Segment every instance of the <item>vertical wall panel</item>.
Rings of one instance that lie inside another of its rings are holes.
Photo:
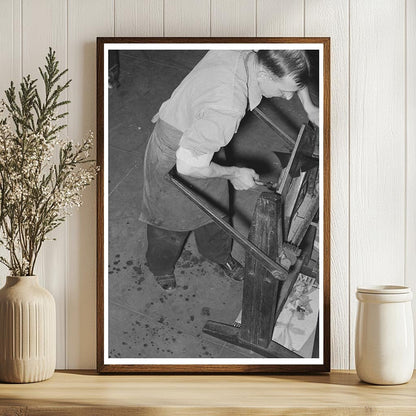
[[[95,182],[84,192],[82,208],[75,211],[68,222],[68,243],[69,247],[67,265],[68,272],[67,291],[67,368],[94,368],[96,364],[95,360],[96,342],[96,226],[96,190]],[[70,103],[69,108],[69,136],[76,142],[81,141],[87,134],[89,130],[95,131],[96,113],[96,36],[112,36],[114,32],[114,0],[68,0],[68,20],[69,24],[68,43],[68,60],[72,82],[69,94]]]
[[[5,98],[4,90],[8,88],[10,82],[14,77],[13,59],[14,41],[15,43],[14,34],[14,0],[3,0],[1,4],[0,23],[0,100]]]
[[[331,171],[331,306],[331,366],[336,369],[348,368],[349,364],[349,237],[349,95],[349,16],[348,3],[343,0],[306,0],[305,17],[305,36],[319,36],[331,38]]]
[[[304,36],[304,0],[293,0],[289,1],[285,0],[257,0],[257,36],[267,36],[271,37],[288,36]]]
[[[351,43],[350,138],[351,143],[350,154],[350,261],[351,331],[350,346],[351,366],[354,366],[354,338],[356,311],[355,291],[357,286],[388,283],[404,284],[405,228],[405,85],[405,40],[404,36],[405,18],[405,1],[367,1],[351,0]]]
[[[5,98],[4,92],[10,85],[11,80],[18,85],[21,79],[21,0],[2,0],[1,4],[0,23],[0,100]],[[0,287],[2,287],[6,281],[5,277],[9,274],[8,268],[0,263]],[[0,255],[9,258],[8,253],[4,248],[0,247]]]
[[[163,36],[163,0],[115,0],[115,36]]]
[[[256,0],[211,0],[211,36],[256,36]]]
[[[88,0],[1,0],[0,29],[0,96],[11,79],[18,82],[23,74],[31,73],[38,77],[37,67],[42,65],[49,46],[55,49],[62,68],[68,66],[73,80],[69,94],[71,100],[69,126],[63,133],[78,141],[89,129],[95,129],[95,36],[198,36],[253,36],[257,25],[257,36],[331,36],[332,76],[331,140],[332,172],[332,310],[333,368],[348,368],[348,350],[353,367],[354,355],[355,289],[357,285],[384,282],[406,283],[415,289],[416,251],[416,167],[416,80],[416,0],[390,0],[361,2],[357,0],[249,0]],[[57,241],[46,242],[36,270],[45,286],[55,295],[58,315],[58,368],[95,368],[95,188],[94,184],[86,193],[83,207],[74,214],[67,223],[53,234]],[[348,20],[350,29],[350,124],[347,110],[348,74]],[[348,172],[348,124],[350,125],[350,168]],[[350,341],[348,346],[348,296],[350,304]],[[348,215],[351,219],[350,232],[351,239],[348,243]],[[0,270],[2,284],[7,271]],[[348,14],[349,2],[351,7],[350,21]],[[351,209],[348,213],[348,195]]]
[[[43,67],[49,46],[55,50],[57,58],[60,62],[60,70],[67,68],[67,33],[66,0],[39,0],[35,2],[28,0],[23,0],[22,7],[22,33],[23,75],[31,74],[35,78],[40,78],[38,67]],[[40,282],[53,294],[56,303],[57,317],[57,368],[64,368],[66,351],[65,346],[65,340],[66,336],[65,329],[66,314],[65,297],[66,265],[66,236],[66,225],[64,224],[50,234],[49,239],[56,238],[56,241],[45,240],[40,254],[35,272],[39,277]],[[60,134],[65,135],[66,129]],[[66,95],[61,96],[65,99]]]
[[[1,4],[0,23],[0,99],[5,98],[4,92],[9,86],[11,81],[18,83],[20,82],[21,72],[21,0],[2,0]]]
[[[407,181],[406,188],[407,192],[406,227],[406,285],[411,286],[415,295],[413,302],[413,310],[415,322],[416,322],[416,0],[407,0],[407,26],[407,63],[406,80],[407,102]]]
[[[167,36],[193,37],[198,36],[210,36],[210,0],[164,0],[164,35]]]

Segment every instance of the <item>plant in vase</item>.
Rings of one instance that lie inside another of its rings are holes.
[[[23,78],[18,92],[12,82],[6,93],[7,101],[0,104],[0,246],[9,254],[0,256],[0,260],[10,271],[6,284],[0,291],[0,381],[25,382],[39,381],[49,378],[55,369],[55,303],[49,292],[39,286],[34,271],[36,261],[43,243],[48,239],[50,232],[60,225],[70,213],[72,207],[81,205],[82,191],[95,179],[96,165],[89,155],[93,142],[92,133],[78,145],[60,138],[59,132],[67,126],[61,122],[68,113],[63,110],[69,101],[61,99],[62,93],[68,88],[70,81],[60,84],[68,70],[60,71],[54,50],[49,49],[44,68],[39,70],[44,86],[42,95],[38,90],[37,81],[29,76]]]

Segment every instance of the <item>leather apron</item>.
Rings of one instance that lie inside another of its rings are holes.
[[[208,216],[170,182],[166,175],[176,163],[176,153],[183,133],[171,125],[158,118],[146,148],[144,163],[144,179],[142,209],[140,216],[141,221],[163,229],[175,231],[192,231],[212,221]],[[228,180],[221,178],[212,178],[206,179],[192,178],[188,176],[182,176],[183,180],[196,192],[217,215],[223,218],[229,215],[229,199]]]

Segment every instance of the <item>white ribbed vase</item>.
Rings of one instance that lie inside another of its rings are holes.
[[[53,375],[56,363],[56,315],[54,298],[47,290],[39,286],[37,276],[24,276],[20,277],[8,276],[5,285],[0,291],[0,381],[12,383],[25,383],[36,382],[48,379]]]

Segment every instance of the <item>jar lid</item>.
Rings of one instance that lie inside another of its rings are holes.
[[[392,285],[375,285],[371,286],[363,287],[358,287],[357,289],[357,293],[383,294],[404,294],[411,293],[411,289],[410,288],[406,286]]]

